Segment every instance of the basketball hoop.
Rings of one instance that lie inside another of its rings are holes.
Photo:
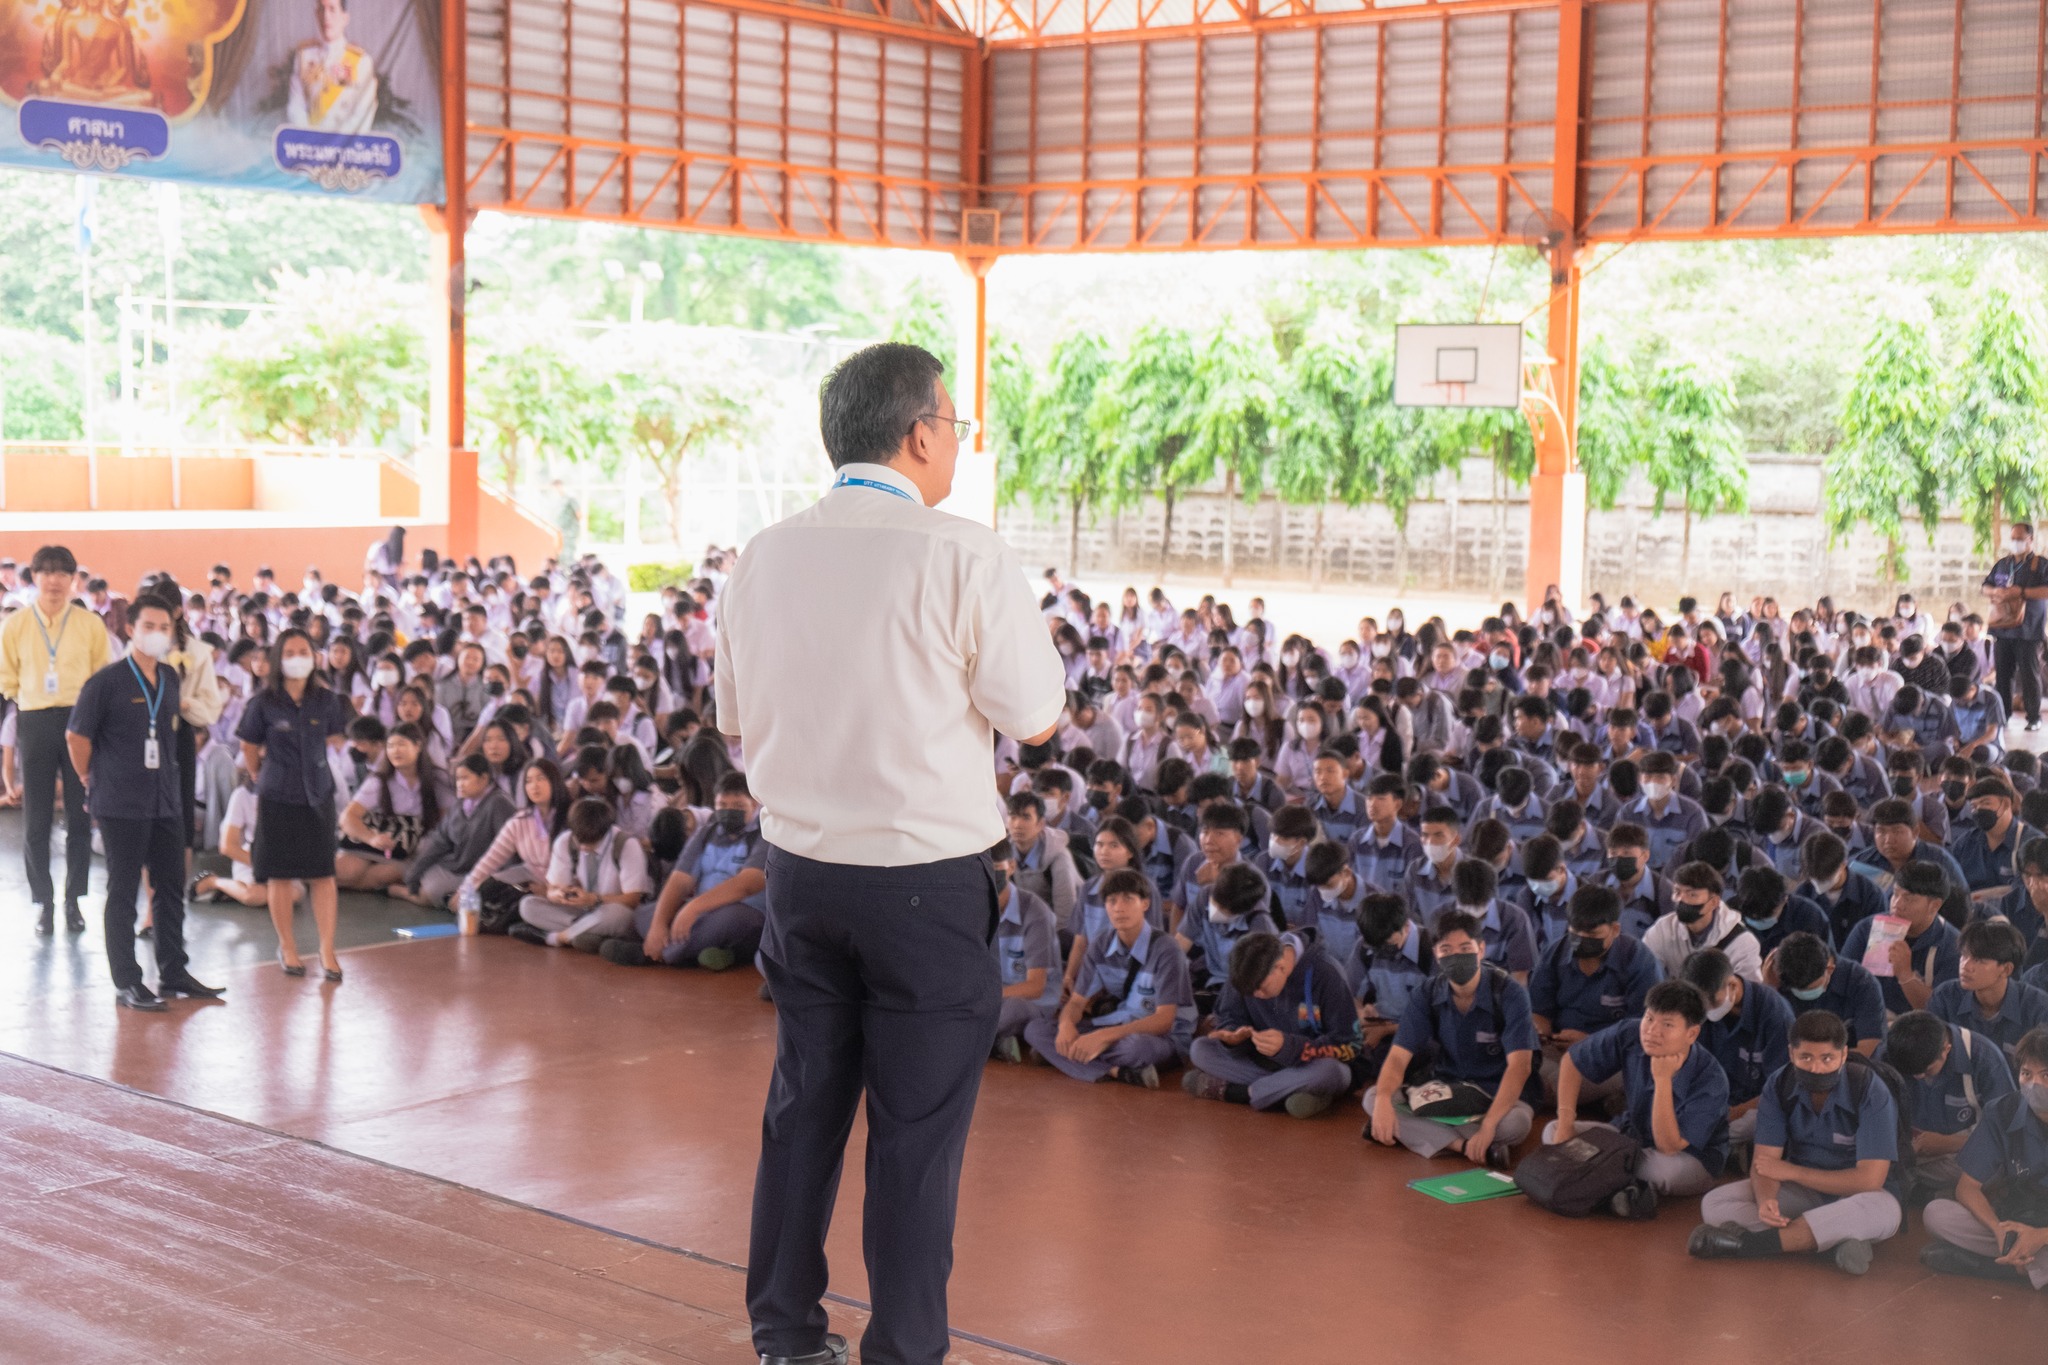
[[[1423,386],[1432,396],[1435,405],[1446,407],[1466,407],[1466,383],[1462,381],[1442,380],[1429,382]]]

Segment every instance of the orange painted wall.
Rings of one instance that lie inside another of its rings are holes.
[[[92,471],[85,455],[14,450],[5,453],[5,510],[13,512],[76,511],[88,507]],[[98,461],[98,511],[130,511],[166,508],[172,505],[172,460],[167,456],[106,456]],[[234,457],[181,458],[177,472],[180,494],[177,504],[184,510],[249,510],[253,508],[253,463],[247,458]]]

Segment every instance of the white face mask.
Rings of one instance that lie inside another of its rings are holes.
[[[1222,925],[1231,923],[1236,917],[1222,910],[1212,900],[1208,907],[1207,915],[1210,922],[1214,924]]]
[[[1292,846],[1275,837],[1270,839],[1267,848],[1268,853],[1274,862],[1280,864],[1292,864],[1301,852],[1300,848]]]
[[[2030,540],[2024,538],[2014,537],[2008,539],[2008,546],[2011,553],[2016,556],[2023,556],[2029,553],[2031,545]]]
[[[1390,643],[1376,640],[1371,647],[1374,659],[1384,659],[1390,655],[1392,648]]]
[[[1667,782],[1656,781],[1642,783],[1643,794],[1653,801],[1662,801],[1669,798],[1672,793],[1672,785]]]
[[[1319,737],[1321,732],[1321,727],[1318,722],[1308,719],[1304,719],[1297,722],[1296,730],[1304,741],[1312,741]]]
[[[153,659],[162,659],[171,651],[172,637],[168,631],[138,631],[134,634],[134,646],[137,652]]]
[[[1246,715],[1255,718],[1263,717],[1267,709],[1265,700],[1261,698],[1249,698],[1244,703],[1244,708]]]
[[[378,668],[374,674],[374,681],[377,686],[388,688],[398,686],[401,676],[396,668],[387,666]]]
[[[1450,860],[1454,852],[1453,847],[1447,844],[1423,843],[1423,851],[1426,858],[1432,865],[1440,866]]]
[[[1733,1002],[1722,1002],[1706,1010],[1706,1018],[1711,1021],[1718,1022],[1727,1017],[1734,1007]]]
[[[314,668],[314,661],[310,655],[296,655],[282,659],[280,666],[283,674],[287,679],[302,680],[310,676]]]

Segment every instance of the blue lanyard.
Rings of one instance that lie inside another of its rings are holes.
[[[847,486],[858,486],[876,489],[908,501],[919,502],[917,498],[895,486],[882,482],[849,475],[841,474],[832,486],[835,489]]]
[[[147,706],[150,738],[154,739],[157,731],[157,717],[159,708],[167,687],[167,680],[160,677],[154,697],[151,695],[149,687],[131,656],[127,661],[128,665],[140,688]]]
[[[54,642],[43,623],[40,611],[32,605],[30,609],[33,618],[46,646],[51,667],[55,667],[57,663],[59,648],[64,637],[74,605],[67,603],[64,613],[60,618],[59,628]]]

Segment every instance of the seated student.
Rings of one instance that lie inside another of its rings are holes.
[[[357,715],[348,725],[346,743],[330,751],[329,764],[336,792],[353,794],[372,776],[382,759],[388,732],[387,726],[376,715]]]
[[[1850,863],[1848,845],[1832,831],[1818,831],[1808,837],[1801,850],[1802,879],[1795,893],[1815,903],[1828,918],[1829,932],[1822,938],[1831,945],[1844,939],[1854,925],[1870,915],[1886,912],[1887,897],[1870,877]],[[1777,944],[1766,945],[1766,955]]]
[[[1196,775],[1189,785],[1189,797],[1197,813],[1198,830],[1200,813],[1212,805],[1228,805],[1245,817],[1246,827],[1244,856],[1248,859],[1265,848],[1271,833],[1271,814],[1262,807],[1236,800],[1232,797],[1230,779],[1225,773],[1205,772]]]
[[[1915,1158],[1908,1187],[1908,1204],[1936,1195],[1952,1195],[1960,1173],[1955,1158],[1965,1145],[1988,1104],[2016,1088],[2003,1052],[1989,1039],[1923,1011],[1909,1011],[1895,1019],[1875,1059],[1893,1066],[1904,1082],[1903,1100]]]
[[[1998,911],[2021,932],[2029,945],[2028,972],[2048,962],[2048,838],[2036,838],[2021,847],[2021,887]],[[2048,805],[2048,792],[2041,792],[2042,804]]]
[[[1299,918],[1290,917],[1290,926],[1311,929],[1318,946],[1340,965],[1348,985],[1355,991],[1364,973],[1364,958],[1360,951],[1359,907],[1372,890],[1358,874],[1354,862],[1343,846],[1331,840],[1317,840],[1304,855],[1304,883],[1313,888],[1310,894],[1311,911]]]
[[[617,743],[609,750],[606,772],[617,824],[626,837],[647,841],[655,813],[667,802],[656,790],[642,751],[631,743]]]
[[[1521,848],[1522,897],[1518,902],[1526,912],[1537,937],[1539,949],[1546,948],[1567,934],[1570,901],[1580,888],[1579,880],[1565,863],[1562,846],[1553,834],[1546,832],[1529,839]]]
[[[492,881],[508,890],[526,887],[545,872],[554,843],[564,831],[570,796],[559,769],[551,758],[541,757],[527,762],[520,779],[525,802],[515,818],[503,825],[490,848],[464,879],[465,887],[481,892]]]
[[[1621,1079],[1622,1108],[1611,1126],[1642,1143],[1636,1184],[1617,1193],[1608,1206],[1617,1216],[1643,1218],[1654,1215],[1657,1195],[1691,1196],[1706,1193],[1722,1173],[1728,1157],[1728,1082],[1713,1054],[1699,1041],[1705,1013],[1699,991],[1683,981],[1661,981],[1649,991],[1641,1018],[1614,1022],[1573,1045],[1562,1060],[1557,1086],[1557,1118],[1545,1127],[1541,1140],[1546,1144],[1569,1141],[1580,1127],[1594,1125],[1578,1118],[1578,1106],[1590,1085]]]
[[[1206,911],[1209,894],[1219,874],[1226,868],[1243,860],[1245,851],[1246,817],[1241,809],[1228,802],[1219,802],[1201,813],[1197,836],[1198,854],[1182,865],[1177,879],[1179,907],[1178,931],[1186,950],[1196,937],[1196,926]]]
[[[649,891],[645,846],[615,829],[611,807],[600,798],[584,796],[569,808],[566,831],[554,842],[539,890],[520,899],[520,923],[512,926],[509,934],[525,942],[566,947],[584,938],[590,951],[597,952],[602,940],[627,934],[633,923],[633,910]]]
[[[1645,754],[1640,761],[1641,795],[1621,808],[1619,818],[1644,828],[1648,835],[1650,869],[1662,872],[1674,863],[1677,849],[1709,827],[1705,814],[1693,800],[1678,793],[1679,767],[1676,757],[1660,750]]]
[[[1741,915],[1722,901],[1723,881],[1719,872],[1701,861],[1680,865],[1672,876],[1672,911],[1650,927],[1643,937],[1645,945],[1656,955],[1667,977],[1678,976],[1688,955],[1704,947],[1714,947],[1727,954],[1736,971],[1750,980],[1760,980],[1762,957],[1755,935],[1743,924]]]
[[[1354,1087],[1354,1066],[1362,1055],[1359,1020],[1338,962],[1315,941],[1293,934],[1260,933],[1246,936],[1232,956],[1229,977],[1218,1003],[1213,1031],[1192,1042],[1183,1088],[1194,1097],[1243,1104],[1264,1111],[1282,1105],[1293,1118],[1313,1118]]]
[[[1351,844],[1358,873],[1375,892],[1398,892],[1415,865],[1424,860],[1418,832],[1400,819],[1402,804],[1408,793],[1407,785],[1397,773],[1378,773],[1369,780],[1365,792],[1367,822],[1358,827]]]
[[[1300,924],[1316,913],[1310,904],[1312,884],[1306,874],[1307,849],[1318,839],[1318,828],[1313,816],[1300,803],[1287,803],[1272,813],[1264,851],[1251,860],[1266,876],[1280,902],[1281,909],[1290,925]]]
[[[1155,772],[1155,808],[1165,820],[1190,838],[1198,832],[1198,814],[1189,797],[1189,791],[1194,775],[1192,766],[1179,757],[1170,757],[1161,761]]]
[[[382,760],[349,801],[340,818],[341,840],[335,866],[337,885],[348,890],[383,891],[402,882],[412,855],[454,804],[453,786],[428,755],[424,734],[418,726],[403,721],[388,732]]]
[[[1748,805],[1749,822],[1757,843],[1752,846],[1782,874],[1789,878],[1799,872],[1803,841],[1821,828],[1817,822],[1803,813],[1784,789],[1774,786],[1765,786]]]
[[[455,777],[455,803],[435,829],[422,841],[408,865],[402,884],[388,889],[392,896],[446,909],[467,875],[491,847],[504,825],[515,816],[512,802],[494,782],[490,765],[482,754],[473,752],[457,762]]]
[[[993,1055],[1015,1064],[1024,1061],[1022,1035],[1025,1026],[1036,1018],[1050,1016],[1058,1007],[1063,993],[1056,917],[1043,899],[1017,884],[1013,875],[1016,865],[1015,850],[1006,839],[988,853],[997,878],[999,915],[991,947],[1001,975],[1002,999]]]
[[[1411,993],[1384,1064],[1363,1102],[1371,1121],[1364,1135],[1385,1146],[1397,1143],[1428,1158],[1450,1149],[1497,1169],[1508,1167],[1512,1148],[1526,1137],[1533,1123],[1533,1109],[1521,1098],[1532,1074],[1538,1045],[1525,988],[1500,968],[1484,962],[1480,922],[1475,916],[1455,908],[1437,917],[1432,948],[1438,973]],[[1418,1057],[1434,1081],[1473,1087],[1491,1097],[1476,1123],[1461,1126],[1398,1111],[1410,1065]]]
[[[1171,935],[1155,929],[1146,918],[1153,890],[1143,875],[1127,868],[1104,876],[1104,904],[1111,928],[1090,942],[1074,991],[1055,1017],[1040,1016],[1027,1023],[1022,1036],[1032,1055],[1077,1080],[1093,1082],[1108,1078],[1150,1089],[1158,1088],[1157,1068],[1185,1057],[1194,1029],[1196,1008],[1186,955]]]
[[[1089,872],[1078,855],[1091,847],[1095,826],[1093,815],[1084,802],[1075,801],[1076,775],[1067,768],[1048,765],[1032,776],[1029,789],[1039,796],[1044,804],[1046,826],[1067,835],[1069,855],[1075,857],[1076,867],[1085,879]]]
[[[2035,1029],[2016,1048],[2018,1091],[1988,1102],[1976,1127],[1955,1160],[1960,1173],[1954,1199],[1937,1199],[1924,1210],[1925,1225],[1934,1240],[1921,1250],[1921,1264],[1939,1273],[2027,1283],[2037,1290],[2048,1289],[2048,1029]]]
[[[1456,907],[1456,895],[1453,874],[1462,840],[1462,825],[1455,810],[1448,805],[1426,805],[1420,814],[1420,847],[1423,858],[1411,866],[1401,893],[1419,923],[1431,923],[1440,912]]]
[[[1993,911],[2021,886],[2019,850],[2029,840],[2040,835],[2020,822],[2016,812],[2018,797],[2012,786],[2000,776],[1979,779],[1965,789],[1969,807],[1964,818],[1953,826],[1946,845],[1963,872],[1974,905]]]
[[[1939,1019],[1971,1030],[1989,1039],[2009,1056],[2023,1035],[2048,1023],[2048,994],[2015,978],[2026,956],[2026,944],[2019,931],[2004,920],[1976,920],[1965,927],[1959,936],[1957,978],[1935,988],[1927,1007]]]
[[[1501,820],[1517,843],[1533,838],[1543,832],[1547,809],[1541,799],[1533,795],[1533,779],[1528,771],[1511,763],[1500,768],[1494,780],[1494,793],[1478,804],[1468,825],[1487,818]]]
[[[1649,991],[1663,976],[1656,959],[1642,943],[1620,932],[1620,897],[1609,887],[1579,887],[1568,910],[1568,932],[1560,934],[1544,952],[1529,981],[1532,1020],[1544,1048],[1540,1072],[1546,1096],[1555,1097],[1560,1058],[1565,1051],[1599,1030],[1642,1013]],[[1588,1087],[1586,1098],[1603,1100],[1620,1091],[1620,1080],[1612,1080],[1606,1085]]]
[[[1585,881],[1598,877],[1607,858],[1607,852],[1599,828],[1587,816],[1584,808],[1577,800],[1568,797],[1553,803],[1546,818],[1546,831],[1559,842],[1564,863],[1576,880]]]
[[[1912,806],[1897,797],[1878,802],[1871,810],[1872,847],[1851,858],[1851,865],[1871,879],[1888,896],[1897,873],[1912,862],[1926,862],[1934,865],[1959,887],[1968,885],[1961,869],[1947,850],[1920,837]]]
[[[1613,826],[1607,836],[1608,855],[1599,880],[1615,889],[1622,899],[1621,927],[1624,933],[1637,938],[1643,937],[1652,925],[1672,911],[1670,885],[1662,876],[1650,870],[1648,834],[1639,826],[1624,821]]]
[[[1341,843],[1349,843],[1361,825],[1365,823],[1365,801],[1346,781],[1345,756],[1334,747],[1326,746],[1316,754],[1311,772],[1312,786],[1305,803],[1321,827],[1324,835]]]
[[[613,936],[598,949],[607,960],[624,965],[643,965],[655,961],[678,966],[692,964],[716,972],[755,958],[765,924],[765,870],[768,848],[758,826],[759,809],[741,772],[730,772],[720,779],[711,818],[701,822],[682,849],[654,901],[634,907],[630,929]]]
[[[571,756],[575,747],[573,736],[586,724],[590,709],[601,702],[610,671],[604,660],[590,659],[579,666],[578,676],[579,694],[567,704],[558,732],[561,737],[559,752],[563,757]]]
[[[1735,972],[1726,953],[1710,948],[1694,952],[1684,962],[1681,978],[1695,987],[1707,1003],[1706,1018],[1700,1041],[1715,1057],[1727,1078],[1730,1140],[1745,1144],[1753,1138],[1758,1102],[1765,1082],[1787,1054],[1794,1012],[1777,991],[1748,980]]]
[[[1264,751],[1257,739],[1247,735],[1231,741],[1228,748],[1233,798],[1244,804],[1259,806],[1270,813],[1276,812],[1288,799],[1273,778],[1259,766]]]
[[[1143,796],[1127,796],[1116,805],[1114,812],[1129,822],[1138,838],[1141,851],[1140,871],[1149,877],[1154,891],[1168,907],[1169,928],[1175,927],[1178,911],[1179,871],[1197,852],[1194,841],[1154,812]]]
[[[1359,931],[1358,965],[1353,969],[1364,1043],[1380,1063],[1413,993],[1430,979],[1435,967],[1433,941],[1427,929],[1409,917],[1406,904],[1396,895],[1375,893],[1361,898],[1356,914]]]
[[[1194,980],[1202,989],[1219,991],[1228,979],[1228,961],[1237,944],[1247,935],[1256,932],[1279,932],[1269,912],[1271,891],[1262,874],[1248,863],[1232,862],[1221,869],[1201,899],[1188,907],[1175,938],[1190,960]],[[1231,814],[1242,814],[1226,807]]]
[[[1743,924],[1757,940],[1760,955],[1767,956],[1791,933],[1804,931],[1832,942],[1832,930],[1825,911],[1805,897],[1791,894],[1785,875],[1769,864],[1758,864],[1743,871],[1738,879],[1736,893],[1730,904],[1742,917]]]
[[[1006,822],[1010,843],[1017,854],[1016,882],[1051,907],[1058,923],[1066,923],[1072,918],[1082,882],[1070,852],[1068,834],[1045,824],[1045,801],[1033,790],[1023,790],[1008,797]]]
[[[239,760],[235,764],[236,783],[221,821],[219,852],[230,860],[230,873],[225,878],[210,873],[197,879],[193,891],[193,897],[225,898],[248,907],[262,907],[268,904],[267,882],[255,880],[253,869],[253,841],[258,810],[255,783]]]
[[[1927,1007],[1937,986],[1957,978],[1959,962],[1959,936],[1956,928],[1940,916],[1950,885],[1940,868],[1927,863],[1910,863],[1896,874],[1892,888],[1889,914],[1908,921],[1905,939],[1891,943],[1886,957],[1892,973],[1878,977],[1887,1010],[1894,1014]],[[1842,943],[1841,954],[1856,962],[1864,962],[1875,919],[1866,919],[1854,927]]]
[[[1891,1092],[1878,1074],[1860,1061],[1851,1064],[1846,1029],[1834,1015],[1814,1009],[1794,1019],[1788,1063],[1767,1080],[1759,1104],[1750,1179],[1707,1191],[1701,1206],[1702,1223],[1691,1232],[1687,1250],[1696,1258],[1757,1258],[1804,1252],[1830,1253],[1838,1269],[1860,1276],[1870,1268],[1875,1244],[1897,1234],[1903,1217],[1899,1201],[1886,1185],[1898,1152],[1899,1117]]]
[[[1763,984],[1777,988],[1795,1014],[1811,1010],[1823,1010],[1843,1021],[1851,1047],[1867,1056],[1873,1055],[1884,1035],[1886,1019],[1883,997],[1876,978],[1856,960],[1830,950],[1815,934],[1794,932],[1765,963]]]
[[[1461,860],[1453,870],[1456,908],[1478,919],[1488,961],[1506,970],[1516,982],[1525,986],[1536,962],[1536,937],[1522,908],[1498,895],[1497,875],[1493,866],[1474,857]]]

